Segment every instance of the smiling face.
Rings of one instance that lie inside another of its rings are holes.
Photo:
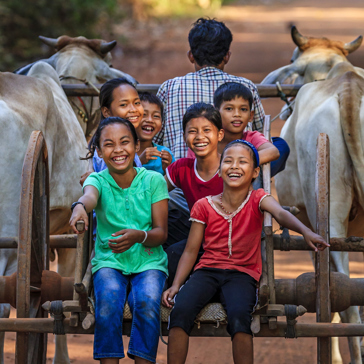
[[[219,174],[219,176],[223,179],[224,183],[231,187],[245,187],[250,185],[253,179],[258,178],[260,167],[254,168],[253,152],[248,146],[237,143],[225,150],[221,164]]]
[[[206,156],[212,152],[217,151],[217,146],[219,141],[223,139],[224,134],[223,130],[218,130],[216,126],[211,122],[202,116],[203,117],[194,118],[189,121],[186,125],[184,133],[184,138],[186,143],[189,148],[193,151],[197,158]]]
[[[157,105],[146,101],[142,101],[142,105],[144,110],[144,114],[143,115],[142,120],[139,126],[136,130],[138,135],[139,140],[143,142],[146,141],[151,141],[157,133],[161,130],[162,124],[162,117],[160,107]]]
[[[235,97],[237,98],[227,101],[223,101],[221,105],[219,110],[221,115],[223,128],[227,133],[237,134],[237,135],[241,136],[241,135],[248,124],[253,119],[254,115],[254,111],[250,111],[249,101],[241,97]]]
[[[100,137],[100,149],[97,149],[99,157],[103,158],[111,174],[113,173],[124,174],[133,168],[133,165],[135,154],[139,149],[139,142],[135,144],[132,134],[128,127],[124,124],[118,123],[114,123],[106,126],[102,129]]]
[[[113,100],[110,105],[110,108],[102,107],[102,112],[105,117],[115,116],[127,119],[133,124],[136,129],[139,125],[143,116],[143,108],[140,101],[138,93],[135,88],[128,84],[122,84],[114,89],[112,94]]]

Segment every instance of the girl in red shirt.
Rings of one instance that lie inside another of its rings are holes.
[[[259,175],[259,155],[254,146],[247,141],[239,139],[228,144],[222,153],[219,174],[223,181],[223,192],[218,195],[205,197],[195,203],[191,212],[192,225],[185,250],[179,262],[177,272],[172,286],[164,292],[162,301],[165,306],[172,307],[174,298],[175,303],[170,316],[168,355],[168,363],[178,364],[185,363],[188,349],[188,337],[193,327],[196,316],[217,292],[227,313],[228,319],[227,330],[231,336],[234,363],[253,364],[253,344],[250,324],[256,300],[256,287],[261,275],[261,232],[263,220],[263,211],[269,211],[280,224],[303,235],[308,245],[316,251],[325,249],[329,245],[318,235],[314,233],[291,214],[283,209],[273,197],[265,193],[263,189],[253,190],[250,183]],[[196,260],[201,244],[203,244],[204,253],[187,283],[181,288]]]

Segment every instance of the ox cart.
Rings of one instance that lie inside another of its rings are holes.
[[[19,217],[19,236],[0,238],[0,248],[18,248],[18,270],[13,275],[0,277],[0,303],[8,303],[16,309],[16,319],[0,319],[0,331],[16,331],[16,364],[42,364],[46,362],[47,334],[92,334],[94,321],[92,293],[91,260],[93,252],[92,227],[84,234],[49,236],[49,181],[47,148],[41,131],[33,131],[23,163],[21,198]],[[364,279],[350,279],[342,273],[329,273],[329,249],[316,253],[315,272],[303,274],[296,279],[274,279],[274,250],[309,250],[302,237],[290,236],[285,229],[281,235],[273,234],[272,216],[265,212],[262,245],[263,272],[259,285],[259,299],[252,323],[252,331],[256,337],[317,337],[317,363],[331,364],[330,336],[364,336],[364,324],[330,324],[331,312],[343,311],[349,306],[364,305]],[[359,238],[343,239],[330,239],[329,230],[329,141],[327,135],[320,133],[317,145],[316,195],[317,217],[316,231],[331,244],[330,250],[343,251],[364,251],[364,240]],[[219,303],[210,303],[198,315],[192,336],[228,336],[226,329],[226,313]],[[75,277],[62,277],[55,272],[49,271],[49,248],[76,248]],[[68,96],[95,96],[96,89],[78,85],[63,85]],[[296,318],[307,312],[316,312],[317,322],[312,324],[298,323]],[[279,96],[275,86],[257,86],[262,97]],[[130,335],[132,317],[128,305],[124,312],[124,334]],[[263,165],[263,184],[265,191],[270,192],[270,165]],[[167,321],[170,310],[162,306],[161,335],[167,335]],[[288,85],[281,88],[289,95],[295,95],[300,87]],[[270,118],[266,117],[264,132],[266,139],[270,138]],[[139,85],[139,89],[155,92],[159,85]],[[79,222],[78,230],[83,232],[83,225]],[[70,317],[63,316],[67,311]]]

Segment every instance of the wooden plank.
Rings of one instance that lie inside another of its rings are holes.
[[[95,89],[90,86],[87,86],[83,84],[63,84],[62,86],[67,96],[99,96]],[[276,85],[270,85],[256,84],[260,97],[280,97],[278,93]],[[296,96],[298,92],[302,85],[296,85],[282,84],[281,86],[284,93],[288,96]],[[137,84],[137,91],[147,91],[156,94],[161,84]],[[102,84],[96,84],[95,86],[99,89],[101,88]]]
[[[315,183],[316,201],[316,232],[327,241],[329,241],[329,167],[330,160],[329,157],[329,139],[327,134],[320,133],[317,142],[317,157]],[[316,318],[317,322],[331,322],[330,278],[329,255],[330,250],[327,247],[324,251],[319,251],[316,255],[315,263],[316,279]],[[317,364],[331,364],[331,339],[328,337],[319,337],[317,340]]]

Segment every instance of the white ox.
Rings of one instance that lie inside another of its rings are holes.
[[[363,37],[359,36],[353,41],[349,43],[345,43],[338,41],[333,41],[326,38],[316,38],[303,36],[298,31],[294,25],[291,30],[292,39],[296,46],[291,59],[291,64],[282,67],[268,74],[262,82],[262,84],[274,84],[278,81],[282,84],[303,84],[326,79],[329,72],[335,65],[341,62],[348,62],[346,56],[359,48],[362,42]],[[286,120],[290,114],[288,110],[280,116],[282,120]],[[286,109],[285,105],[282,109]]]
[[[87,163],[78,158],[85,155],[87,144],[82,128],[77,120],[62,88],[57,74],[51,66],[43,62],[39,62],[30,69],[28,77],[5,73],[0,73],[0,133],[1,137],[0,150],[1,157],[0,162],[1,186],[0,193],[0,237],[17,236],[18,232],[18,223],[22,166],[30,135],[33,130],[42,130],[48,147],[50,179],[50,234],[61,234],[69,231],[68,221],[70,217],[70,204],[79,198],[82,193],[79,183],[79,177],[87,168]],[[9,275],[16,271],[17,253],[15,249],[0,249],[0,275]],[[59,254],[59,273],[65,276],[70,276],[74,265],[74,252],[70,256],[68,249],[60,249]],[[69,363],[65,337],[57,336],[54,363]],[[4,334],[0,333],[0,362],[3,363],[3,346]],[[9,305],[1,305],[1,317],[9,316]],[[57,342],[60,337],[62,342]]]
[[[61,36],[56,39],[48,38],[40,36],[42,42],[58,51],[51,57],[41,61],[49,63],[56,71],[62,84],[82,84],[88,82],[94,85],[103,83],[114,78],[124,77],[132,83],[136,85],[137,81],[129,75],[111,67],[112,58],[110,52],[116,45],[116,41],[107,42],[97,39],[87,39],[81,36],[74,38],[66,36]],[[81,125],[86,137],[90,136],[100,120],[99,102],[98,97],[69,97],[68,99]],[[20,74],[26,74],[32,65],[28,65],[14,72]]]
[[[309,83],[302,87],[297,96],[293,113],[282,128],[281,137],[285,139],[291,148],[291,153],[286,165],[286,169],[275,177],[278,196],[282,205],[296,205],[302,212],[297,216],[308,226],[315,227],[316,221],[314,200],[315,192],[313,176],[315,171],[316,155],[316,142],[318,134],[322,132],[329,135],[331,159],[330,166],[330,237],[364,236],[363,218],[364,196],[364,158],[362,142],[364,135],[364,108],[361,103],[364,93],[364,71],[346,62],[346,55],[361,46],[362,36],[348,44],[321,39],[308,38],[301,36],[294,27],[291,36],[298,47],[295,52],[292,66],[283,67],[273,72],[266,77],[263,83],[303,83],[325,79],[322,81]],[[330,257],[332,269],[349,275],[348,252],[331,252]],[[359,338],[350,338],[349,343],[352,364],[362,364]],[[340,314],[342,322],[361,323],[358,307],[352,307]],[[337,340],[334,341],[332,351],[333,364],[342,363]]]

